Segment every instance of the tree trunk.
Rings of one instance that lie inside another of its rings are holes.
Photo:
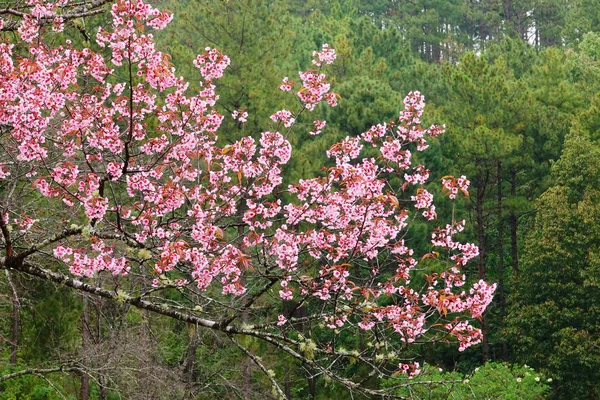
[[[87,358],[87,353],[89,350],[89,305],[88,294],[83,294],[83,311],[81,320],[82,332],[82,351],[83,361],[84,367],[88,367]],[[88,400],[89,396],[89,377],[86,373],[82,373],[81,378],[80,400]]]
[[[296,331],[300,332],[309,338],[310,322],[305,320],[309,316],[308,309],[303,305],[298,307],[297,303],[290,301],[283,301],[283,315],[289,319],[295,318],[303,320],[302,322],[296,322],[292,325]],[[310,399],[316,399],[316,379],[313,375],[313,369],[307,364],[303,362],[302,368],[305,372]],[[291,398],[291,383],[289,379],[286,379],[285,385],[285,393],[288,398]],[[289,367],[286,371],[290,372]]]
[[[286,368],[285,371],[285,376],[284,387],[283,389],[286,399],[291,399],[291,385],[292,383],[290,378],[291,374],[290,368]]]
[[[243,394],[244,400],[250,400],[252,389],[252,370],[253,362],[250,357],[246,357],[243,362],[242,367],[242,378],[244,383]],[[245,202],[243,198],[241,198],[238,204],[237,216],[240,222],[237,229],[238,236],[235,243],[241,248],[245,231],[243,223],[243,216],[245,212]],[[240,319],[243,325],[248,323],[249,317],[247,309],[241,312]],[[244,286],[246,285],[244,270],[240,276],[240,284]]]
[[[513,209],[510,216],[511,247],[511,257],[512,271],[514,276],[518,276],[519,272],[518,249],[517,245],[517,241],[518,219]],[[517,185],[516,172],[515,168],[511,168],[511,196],[516,197],[516,187]]]
[[[502,177],[502,162],[498,160],[497,167],[497,200],[498,236],[497,240],[498,262],[498,300],[500,311],[500,324],[501,332],[503,332],[505,328],[506,305],[505,298],[505,281],[504,262],[503,233],[503,212],[502,208],[503,204]],[[506,340],[502,340],[502,358],[504,361],[508,361],[508,344]]]
[[[184,382],[188,385],[188,392],[189,398],[193,398],[193,386],[195,379],[195,367],[196,353],[200,343],[198,336],[198,329],[196,325],[189,325],[189,340],[188,345],[183,363],[183,378]]]
[[[439,63],[441,59],[441,45],[442,45],[439,40],[440,36],[441,36],[442,26],[441,21],[440,21],[435,29],[436,34],[436,38],[432,45],[432,58],[435,63]]]
[[[20,304],[18,294],[15,286],[10,275],[10,273],[6,268],[5,272],[7,279],[8,284],[10,288],[11,294],[12,304],[11,327],[11,331],[10,348],[11,346],[10,363],[15,365],[17,361],[17,354],[18,350],[20,317]]]
[[[250,400],[250,397],[252,385],[252,370],[251,361],[248,356],[243,363],[243,370],[242,372],[243,376],[244,388],[243,392],[244,400]]]
[[[476,213],[477,231],[479,250],[480,252],[478,269],[480,279],[485,279],[487,274],[486,269],[486,259],[487,253],[486,248],[484,226],[483,204],[485,193],[485,184],[482,177],[482,172],[480,168],[480,161],[476,161],[479,172],[476,189]],[[485,363],[489,358],[488,325],[487,312],[482,317],[482,356]]]
[[[512,20],[512,0],[504,0],[503,3],[503,8],[505,22],[506,21],[514,22]]]
[[[100,385],[100,390],[99,397],[100,395],[100,400],[108,400],[108,396],[107,379],[103,376],[102,375],[98,377],[98,378]]]
[[[316,379],[312,376],[307,376],[308,384],[308,388],[310,399],[315,400],[316,398]],[[308,368],[307,371],[310,371],[310,369],[306,364],[304,368]]]
[[[291,399],[292,380],[291,379],[294,375],[290,364],[289,368],[285,368],[285,372],[284,387],[283,389],[286,399]],[[291,301],[282,300],[283,314],[286,318],[291,319],[291,312],[294,306],[290,305]],[[286,331],[284,336],[288,337],[288,331]],[[302,330],[302,325],[300,325],[300,329]]]

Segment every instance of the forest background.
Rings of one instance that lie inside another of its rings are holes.
[[[467,216],[467,236],[480,247],[480,258],[469,266],[468,276],[499,283],[494,301],[481,321],[484,343],[459,354],[455,345],[423,347],[418,357],[429,365],[442,369],[435,379],[463,381],[452,385],[428,386],[423,393],[405,394],[420,398],[486,398],[552,398],[595,399],[600,397],[600,175],[600,0],[424,0],[240,1],[164,0],[152,4],[172,10],[176,18],[167,29],[156,35],[159,47],[168,50],[180,74],[197,83],[192,61],[205,46],[217,47],[231,58],[233,64],[218,85],[221,96],[217,107],[225,116],[240,108],[250,114],[245,125],[227,118],[223,127],[230,141],[259,130],[284,95],[277,89],[282,78],[307,67],[307,55],[326,42],[338,52],[329,77],[341,96],[339,108],[318,110],[327,121],[327,134],[310,140],[291,136],[295,156],[285,172],[289,182],[318,173],[328,162],[324,154],[331,142],[367,131],[373,122],[394,119],[406,93],[416,89],[426,96],[428,122],[444,123],[447,130],[422,157],[432,170],[467,176],[472,182],[470,199],[458,204],[459,212]],[[270,396],[269,382],[247,360],[244,354],[216,334],[107,302],[100,302],[65,289],[16,275],[0,281],[1,338],[0,376],[34,365],[84,358],[95,366],[97,379],[83,383],[77,374],[28,375],[0,381],[0,399],[117,398],[262,398]],[[245,344],[267,361],[276,374],[285,376],[285,390],[291,398],[347,398],[345,390],[322,378],[312,378],[303,366],[273,355],[262,344],[250,342]],[[86,42],[106,15],[70,22],[66,32],[75,41]],[[428,247],[425,227],[411,238],[414,248]],[[128,372],[116,367],[116,354],[129,360]]]

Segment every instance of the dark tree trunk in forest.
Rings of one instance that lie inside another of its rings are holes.
[[[476,160],[476,165],[479,172],[476,181],[476,197],[475,201],[478,244],[480,253],[479,258],[478,272],[480,279],[486,279],[487,274],[486,269],[486,259],[487,253],[485,239],[484,223],[483,204],[485,193],[485,188],[487,181],[487,177],[484,181],[482,170],[481,172],[481,160]],[[485,363],[489,358],[488,325],[487,312],[482,315],[482,356]]]
[[[505,294],[504,249],[503,244],[504,239],[503,212],[502,208],[503,204],[502,177],[502,162],[498,160],[497,167],[497,209],[498,226],[497,230],[498,237],[497,241],[498,261],[498,300],[500,311],[500,326],[502,333],[505,328],[506,304],[505,300],[506,298]],[[508,344],[506,340],[502,340],[502,358],[504,361],[508,361]]]
[[[487,37],[488,27],[486,23],[485,17],[489,9],[489,1],[479,1],[479,7],[484,7],[481,10],[481,19],[479,22],[479,37],[480,51],[482,52],[485,50]]]
[[[292,383],[290,378],[292,374],[291,373],[290,368],[286,368],[285,370],[285,374],[284,387],[283,389],[286,399],[291,399],[291,387]]]
[[[312,400],[315,400],[316,398],[316,380],[315,378],[311,376],[307,376],[308,386],[309,395]],[[308,368],[308,366],[305,366],[305,368]]]
[[[442,24],[439,20],[438,25],[435,29],[436,34],[435,37],[435,41],[433,42],[432,49],[432,60],[437,63],[439,63],[441,59],[441,44],[439,40],[440,40],[442,29]]]
[[[309,316],[307,307],[303,305],[298,306],[298,303],[290,301],[283,301],[283,315],[289,319],[295,318],[304,320]],[[309,395],[311,399],[316,399],[316,379],[313,375],[313,370],[308,364],[303,363],[301,368],[305,371]],[[304,322],[294,322],[294,329],[309,337],[310,325],[309,320]],[[291,398],[291,381],[286,378],[284,392],[288,398]]]
[[[10,288],[12,305],[11,325],[11,329],[10,348],[11,346],[10,363],[12,364],[16,364],[17,360],[18,345],[19,339],[20,311],[20,304],[18,294],[16,288],[8,270],[4,270],[6,275],[8,284]]]
[[[246,357],[242,365],[242,379],[244,383],[243,394],[244,400],[249,400],[252,392],[252,370],[253,362],[250,357]],[[245,233],[243,221],[243,216],[246,210],[245,207],[245,202],[242,197],[238,204],[237,216],[239,219],[239,224],[237,230],[238,236],[235,243],[241,248],[243,239]],[[247,310],[242,310],[240,317],[241,322],[244,324],[248,323],[249,317]],[[246,284],[246,279],[243,273],[240,277],[240,284],[245,287]]]
[[[140,340],[142,348],[145,349],[152,348],[152,344],[149,339],[149,332],[151,332],[151,322],[152,314],[146,310],[142,310],[142,319],[140,329]],[[146,387],[142,387],[140,393],[143,397],[150,398],[150,388]],[[142,275],[146,280],[147,274],[146,269],[142,269]],[[150,361],[151,356],[147,355],[144,355],[144,359]],[[140,376],[141,379],[141,373]]]
[[[244,385],[243,394],[245,400],[250,400],[252,391],[252,361],[250,357],[246,357],[242,365],[242,372]],[[241,314],[241,320],[244,325],[248,322],[248,315],[246,311]]]
[[[526,42],[529,42],[527,21],[527,15],[517,14],[515,16],[516,23],[515,21],[517,31],[520,39]]]
[[[100,394],[100,400],[108,400],[108,384],[107,380],[105,376],[99,376],[98,379],[100,386],[100,391],[99,396]]]
[[[424,24],[422,27],[423,39],[423,50],[424,60],[427,62],[431,61],[431,52],[430,45],[427,39],[427,36],[429,32],[428,26]],[[427,14],[427,7],[425,4],[423,7],[423,14]]]
[[[183,378],[185,382],[189,388],[189,398],[193,398],[193,394],[192,392],[195,379],[195,367],[196,353],[200,343],[198,335],[198,329],[196,325],[190,325],[189,330],[189,340],[186,352],[183,363]]]
[[[439,63],[441,59],[441,47],[440,43],[436,41],[433,45],[432,56],[434,62]]]
[[[511,245],[511,257],[512,271],[514,276],[518,276],[519,272],[518,249],[517,245],[517,241],[518,219],[513,209],[510,216],[510,223]],[[511,170],[511,193],[512,198],[516,196],[516,185],[517,187],[516,171],[514,167]]]
[[[83,311],[81,319],[82,333],[81,340],[82,338],[82,348],[83,360],[84,368],[88,366],[87,360],[87,356],[89,349],[89,303],[88,295],[84,293],[83,298]],[[80,400],[88,400],[89,396],[89,377],[86,373],[82,373],[81,377]]]
[[[504,0],[503,3],[503,7],[504,19],[507,21],[511,21],[512,23],[512,0]]]
[[[503,0],[503,11],[504,21],[509,23],[512,30],[508,33],[513,37],[517,37],[525,41],[526,39],[524,31],[523,33],[522,21],[522,17],[518,12],[514,12],[513,5],[513,0]]]
[[[284,386],[283,390],[286,397],[286,399],[291,399],[291,391],[292,383],[291,378],[293,375],[291,368],[285,368],[285,377]],[[290,302],[283,300],[283,314],[288,319],[291,311]],[[285,336],[286,334],[286,338],[288,334],[286,331]]]
[[[11,341],[11,349],[10,364],[16,364],[17,360],[18,345],[19,331],[19,307],[18,298],[15,296],[13,296],[12,303],[13,310],[12,311],[12,318]]]
[[[83,329],[86,332],[88,344],[92,340],[96,344],[101,344],[103,334],[102,331],[102,314],[103,316],[102,308],[102,304],[98,302],[94,302],[92,303],[95,316],[95,338],[94,336],[90,320],[90,313],[89,298],[84,299],[87,312],[84,308],[85,316],[85,321]],[[108,400],[108,389],[109,379],[106,375],[98,374],[97,381],[100,387],[99,390],[99,400]],[[101,285],[101,275],[98,276],[97,285]],[[100,360],[96,360],[93,362],[97,362]],[[88,364],[89,366],[89,360],[87,360]],[[88,381],[89,383],[89,376]]]

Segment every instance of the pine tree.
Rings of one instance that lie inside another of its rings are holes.
[[[600,393],[600,308],[600,282],[597,278],[600,264],[600,183],[600,147],[597,143],[598,131],[590,132],[591,121],[586,115],[568,136],[561,158],[552,168],[553,185],[537,201],[537,214],[527,237],[519,276],[514,282],[514,292],[511,297],[511,310],[509,316],[509,331],[517,359],[546,370],[556,378],[555,391],[556,398],[586,399],[597,398]]]

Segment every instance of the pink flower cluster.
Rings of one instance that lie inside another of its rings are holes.
[[[336,57],[336,53],[334,49],[329,48],[329,45],[326,43],[322,45],[322,49],[320,52],[314,51],[313,54],[314,59],[313,59],[312,63],[318,67],[320,67],[324,64],[331,64],[335,61]]]
[[[449,332],[449,334],[457,338],[459,343],[459,351],[463,351],[468,348],[481,342],[483,338],[482,334],[480,329],[475,328],[466,321],[459,322],[449,323],[444,326]]]
[[[327,82],[325,74],[311,71],[299,72],[302,83],[302,86],[297,94],[299,98],[305,105],[306,109],[313,111],[317,105],[324,100],[331,106],[336,107],[339,95],[333,92],[330,92],[330,84]]]
[[[453,253],[449,258],[454,261],[459,265],[464,266],[472,259],[479,255],[479,250],[476,245],[469,243],[464,244],[454,241],[454,235],[464,230],[465,222],[463,219],[462,221],[458,222],[453,225],[446,225],[445,229],[436,228],[432,234],[431,242],[433,246],[444,248],[450,250],[458,250],[461,252]]]
[[[408,363],[410,364],[400,363],[398,366],[398,371],[403,374],[408,376],[409,379],[411,379],[415,376],[421,374],[420,364],[418,362]]]
[[[313,131],[310,131],[310,135],[314,135],[312,136],[318,135],[320,134],[322,129],[325,127],[326,123],[326,121],[319,120],[315,120],[314,122],[313,120]]]
[[[425,209],[423,216],[429,220],[435,219],[437,215],[435,211],[435,207],[433,204],[433,195],[425,189],[421,188],[417,190],[416,196],[412,196],[411,200],[415,202],[415,208],[420,209]]]
[[[194,65],[200,70],[201,74],[206,82],[210,82],[215,79],[222,78],[224,71],[230,64],[230,59],[217,50],[207,47],[204,53],[198,56],[194,61]]]
[[[295,120],[291,111],[287,110],[284,109],[279,111],[272,115],[270,117],[272,121],[277,123],[279,121],[283,122],[283,123],[286,128],[291,126],[294,124]]]
[[[242,123],[243,123],[247,122],[248,114],[248,112],[235,110],[232,114],[232,118]]]
[[[459,177],[461,178],[457,178],[450,176],[442,178],[442,182],[443,188],[447,193],[450,199],[456,199],[456,194],[460,191],[466,196],[468,196],[468,189],[471,182],[464,176]]]
[[[120,257],[116,255],[113,247],[108,245],[103,241],[93,237],[92,244],[92,250],[95,255],[91,255],[87,249],[79,248],[74,248],[67,246],[59,246],[54,249],[54,256],[69,265],[71,273],[78,276],[92,277],[102,271],[108,271],[115,275],[123,275],[127,274],[130,268],[125,257]]]
[[[295,82],[289,81],[288,77],[284,77],[279,87],[282,91],[288,92],[292,90],[292,85],[296,83]]]

